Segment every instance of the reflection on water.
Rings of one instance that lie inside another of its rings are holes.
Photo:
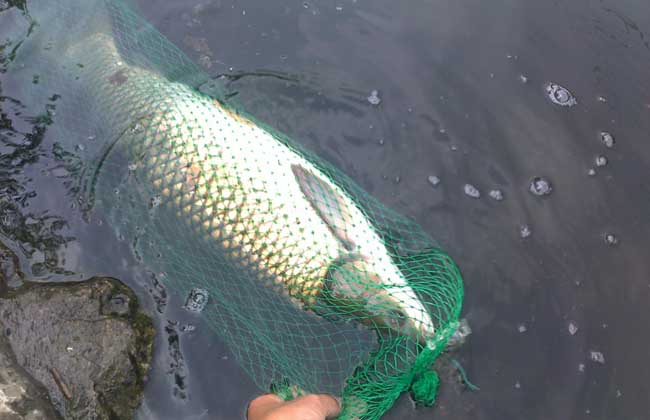
[[[647,318],[650,295],[650,257],[647,244],[650,233],[650,187],[646,179],[650,165],[650,83],[648,79],[650,5],[636,1],[509,1],[487,5],[469,1],[404,2],[374,1],[309,2],[201,0],[182,3],[159,0],[139,3],[146,18],[213,75],[232,100],[336,164],[384,203],[416,218],[458,261],[466,279],[465,313],[474,333],[455,356],[481,391],[468,392],[450,362],[440,368],[446,373],[436,408],[414,410],[406,395],[387,418],[492,419],[511,418],[644,419],[650,416]],[[230,418],[241,416],[247,400],[257,391],[196,314],[181,310],[185,297],[167,296],[158,275],[141,268],[131,250],[97,214],[84,221],[70,193],[84,149],[62,150],[48,128],[48,115],[56,111],[56,96],[28,109],[15,99],[19,90],[0,75],[0,229],[2,240],[19,253],[23,270],[42,278],[101,273],[119,276],[135,288],[158,319],[157,360],[151,374],[141,418]],[[14,49],[0,37],[0,72],[4,72]],[[13,12],[0,0],[0,26]]]

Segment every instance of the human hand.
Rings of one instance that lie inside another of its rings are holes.
[[[327,395],[321,395],[311,394],[302,396],[290,401],[285,401],[274,394],[265,394],[254,399],[249,405],[247,416],[248,420],[320,420],[333,419],[340,413],[340,404],[334,397]]]

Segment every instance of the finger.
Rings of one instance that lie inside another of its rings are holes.
[[[248,407],[246,418],[251,419],[264,418],[264,416],[272,410],[280,406],[284,402],[281,398],[274,394],[265,394],[258,397],[251,401]]]
[[[318,414],[324,418],[335,418],[340,412],[340,405],[337,399],[329,395],[323,394],[310,394],[298,398],[291,402],[296,405],[304,407],[309,407],[317,411]]]

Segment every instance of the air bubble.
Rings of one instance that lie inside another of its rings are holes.
[[[207,304],[209,299],[209,294],[207,290],[199,288],[193,288],[190,292],[184,306],[183,307],[191,312],[195,312],[199,313],[203,311]]]
[[[480,191],[474,186],[470,184],[465,184],[464,187],[464,193],[468,196],[476,199],[480,198]]]
[[[157,196],[152,197],[150,201],[150,208],[156,208],[162,203],[162,199],[159,195],[155,195]]]
[[[434,175],[430,175],[427,179],[430,184],[434,187],[437,187],[440,183],[441,182],[440,178]]]
[[[546,92],[550,100],[557,105],[570,107],[576,105],[577,101],[573,95],[565,88],[557,84],[553,83],[547,83],[545,87]]]
[[[543,196],[547,195],[551,193],[552,189],[551,183],[546,179],[542,177],[536,177],[532,179],[529,189],[531,193],[537,196]]]
[[[603,130],[600,134],[600,138],[602,143],[608,148],[612,148],[615,144],[615,140],[611,133],[604,131]]]
[[[368,102],[372,105],[376,106],[380,104],[381,103],[381,99],[379,98],[379,94],[378,90],[372,90],[367,98]]]
[[[598,351],[592,350],[590,352],[590,359],[596,363],[605,364],[605,359],[603,353]]]
[[[569,333],[573,336],[574,335],[578,332],[578,328],[576,324],[572,321],[568,323],[568,329]]]
[[[600,155],[595,158],[595,165],[598,167],[603,167],[607,165],[608,164],[608,160],[606,156],[602,155]]]
[[[606,233],[604,236],[604,240],[606,244],[610,246],[614,246],[618,244],[619,240],[614,234],[610,233]]]
[[[504,198],[504,196],[501,190],[495,189],[496,190],[492,190],[489,192],[489,196],[493,199],[497,201],[502,201]]]

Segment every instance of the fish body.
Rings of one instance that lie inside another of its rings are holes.
[[[420,337],[433,337],[435,330],[433,321],[425,306],[409,285],[372,223],[349,194],[302,154],[262,127],[219,102],[182,83],[175,83],[152,71],[125,63],[109,35],[98,33],[72,46],[63,54],[65,61],[85,63],[78,77],[99,104],[99,110],[117,121],[130,121],[114,145],[124,153],[157,198],[159,205],[175,213],[179,221],[207,241],[222,248],[230,259],[259,274],[260,279],[272,279],[270,286],[307,308],[313,307],[320,298],[329,297],[329,302],[353,302],[354,311],[366,323],[396,329]]]

